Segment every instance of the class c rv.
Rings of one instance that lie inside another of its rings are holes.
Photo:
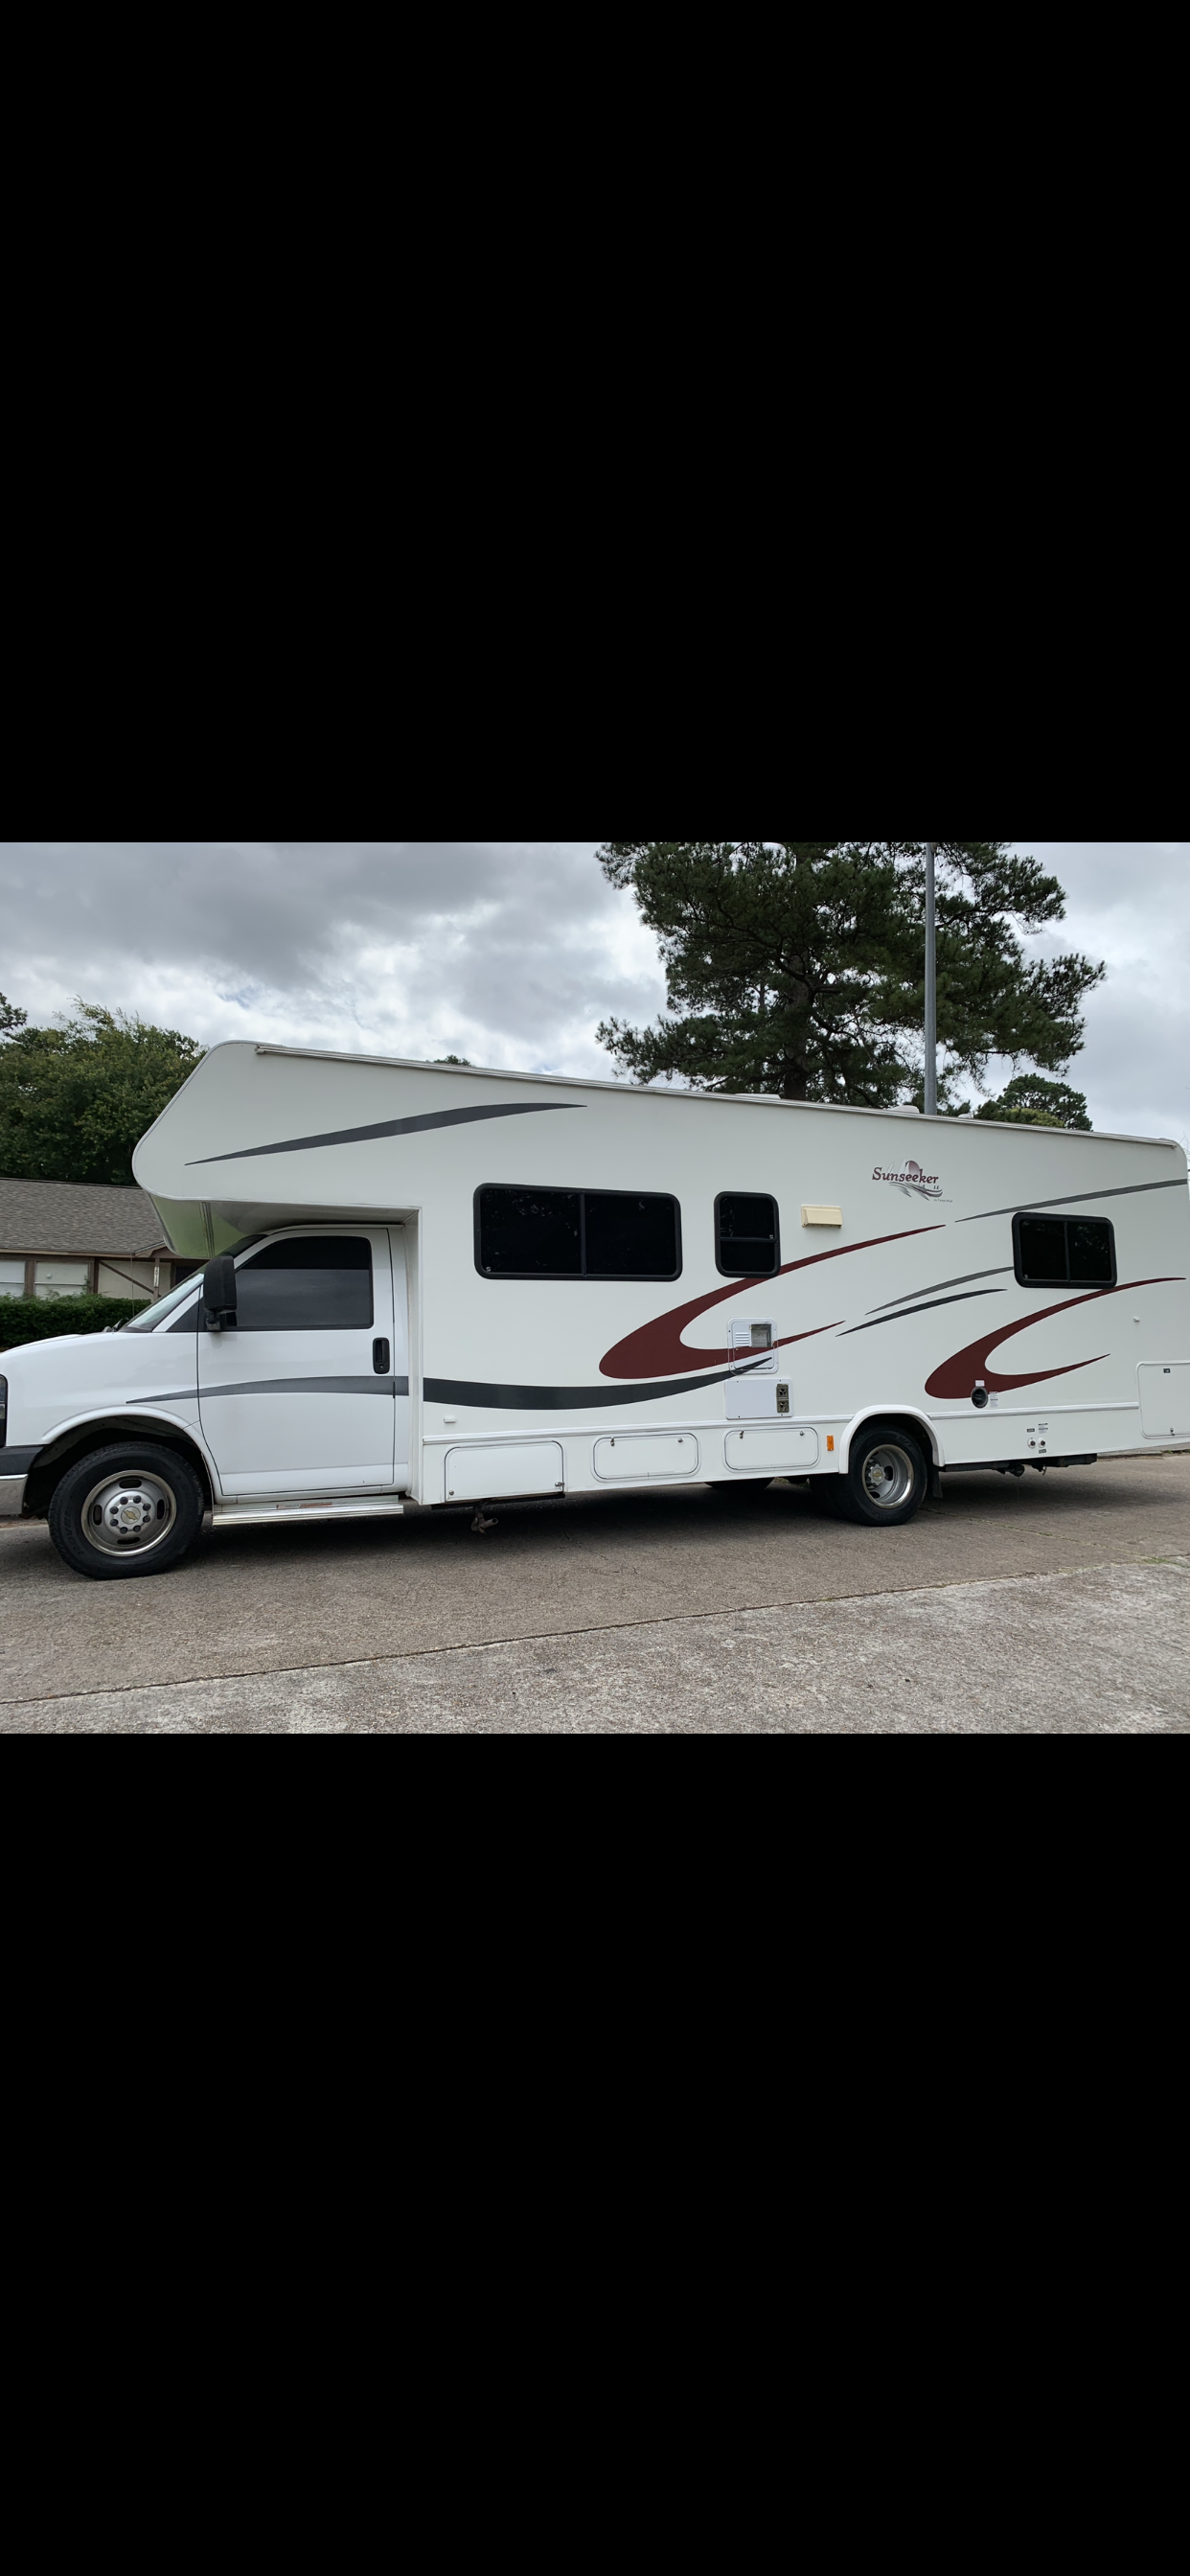
[[[203,1526],[341,1517],[702,1482],[734,1495],[778,1477],[808,1483],[826,1505],[873,1529],[904,1523],[954,1472],[988,1467],[1017,1476],[1190,1442],[1190,1216],[1184,1151],[1172,1142],[403,1062],[233,1042],[210,1051],[138,1146],[133,1165],[176,1255],[203,1269],[115,1332],[42,1341],[5,1354],[0,1382],[0,1513],[43,1516],[66,1563],[95,1578],[152,1574],[179,1562]]]

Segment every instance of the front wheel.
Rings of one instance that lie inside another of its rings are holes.
[[[58,1553],[71,1568],[94,1579],[123,1578],[165,1571],[185,1554],[200,1531],[206,1499],[193,1467],[177,1453],[157,1443],[128,1443],[93,1452],[66,1471],[54,1491],[47,1515],[50,1534]]]
[[[928,1490],[928,1467],[920,1446],[899,1425],[866,1424],[851,1444],[847,1470],[837,1483],[837,1506],[845,1518],[872,1526],[902,1525],[915,1515]]]

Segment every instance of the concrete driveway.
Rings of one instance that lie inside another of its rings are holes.
[[[1146,1732],[1190,1730],[1190,1456],[1160,1454],[1022,1480],[983,1474],[945,1480],[945,1495],[903,1530],[863,1530],[823,1517],[806,1491],[780,1485],[723,1498],[705,1486],[500,1508],[497,1528],[475,1536],[469,1516],[410,1511],[401,1521],[211,1532],[179,1572],[126,1583],[90,1582],[62,1566],[41,1523],[0,1527],[0,1728],[13,1732]]]

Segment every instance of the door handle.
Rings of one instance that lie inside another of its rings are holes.
[[[387,1338],[379,1337],[373,1340],[372,1348],[374,1373],[384,1375],[389,1374],[390,1364],[390,1345]]]

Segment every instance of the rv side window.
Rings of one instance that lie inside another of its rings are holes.
[[[1020,1213],[1013,1219],[1015,1274],[1022,1286],[1114,1286],[1116,1275],[1113,1226],[1109,1220],[1042,1216]]]
[[[369,1328],[373,1319],[371,1248],[367,1238],[315,1236],[274,1241],[237,1269],[237,1316],[239,1331],[320,1331]]]
[[[718,1196],[715,1202],[716,1265],[722,1275],[758,1277],[775,1273],[780,1265],[778,1206],[772,1197],[731,1193]]]
[[[640,1277],[669,1278],[677,1274],[677,1202],[668,1197],[630,1193],[589,1193],[584,1194],[585,1275],[612,1278]]]
[[[477,1190],[475,1201],[475,1259],[482,1276],[494,1278],[675,1278],[682,1268],[678,1201],[666,1195],[629,1192],[535,1191],[490,1185]]]
[[[477,1193],[478,1257],[480,1268],[489,1276],[581,1276],[581,1230],[579,1194],[557,1191],[524,1191],[489,1186]]]

